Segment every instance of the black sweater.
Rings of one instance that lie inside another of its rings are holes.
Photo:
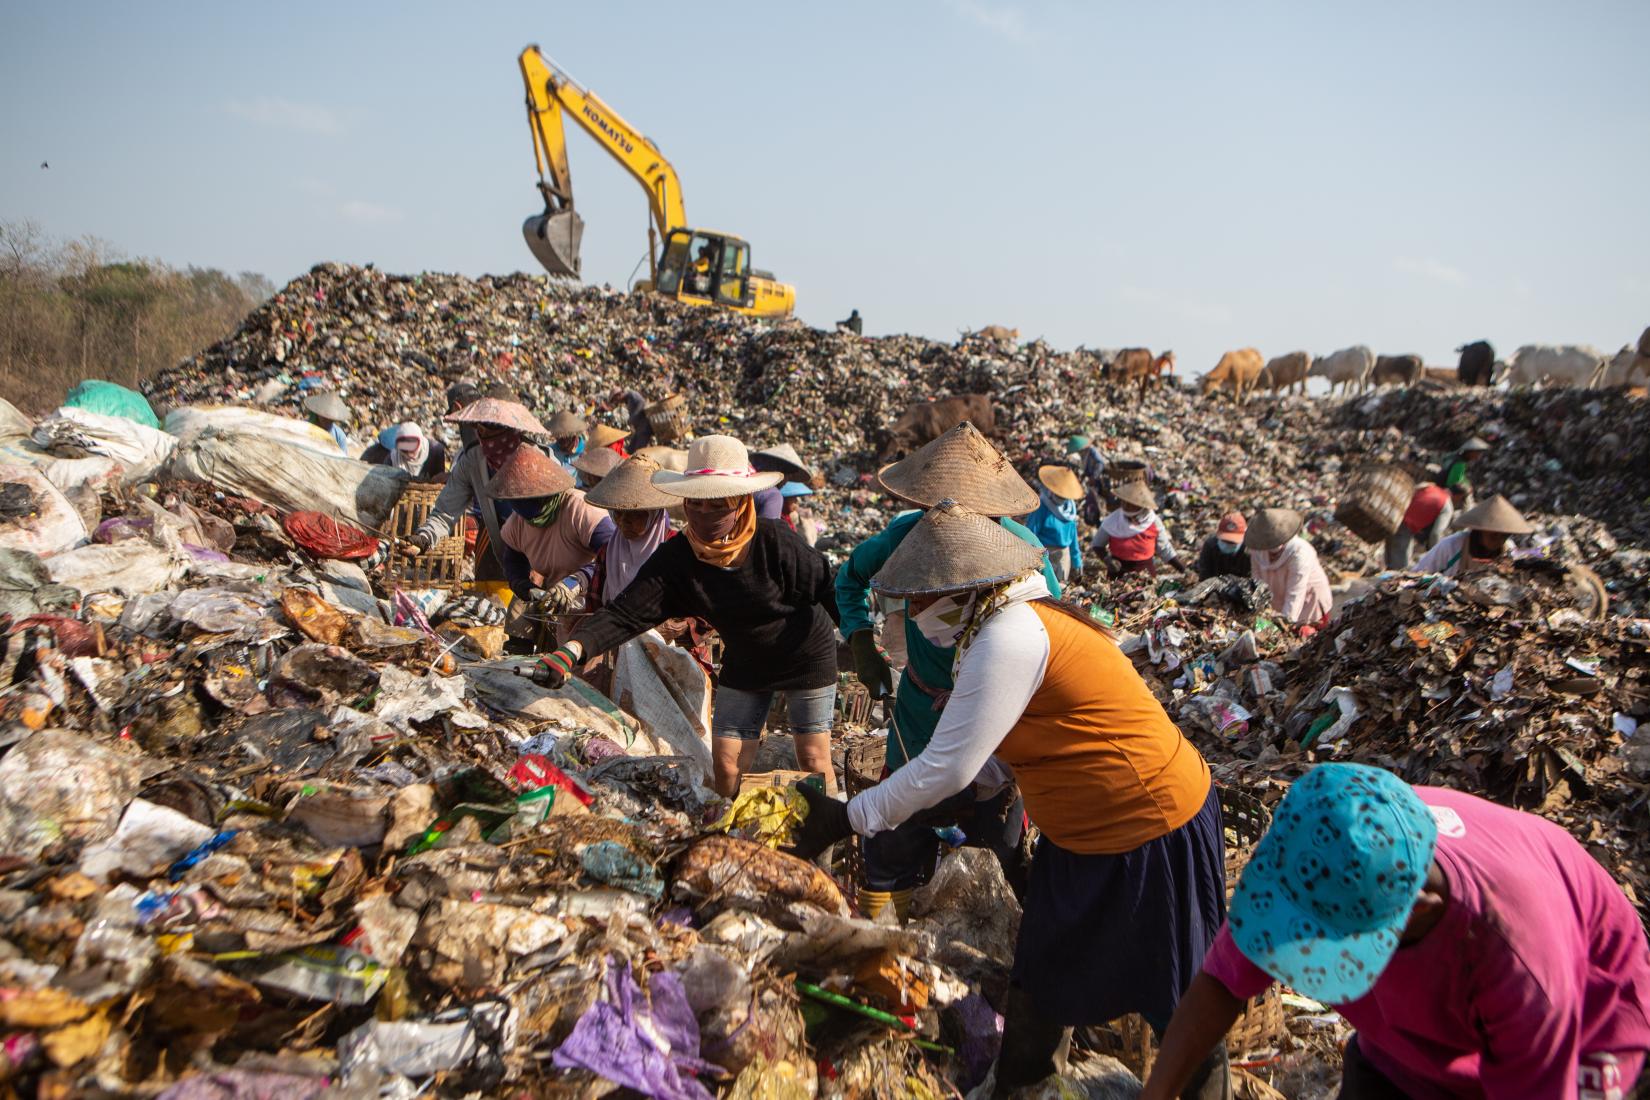
[[[1213,576],[1222,575],[1241,577],[1251,577],[1251,564],[1248,552],[1241,549],[1235,554],[1225,554],[1219,548],[1217,535],[1211,535],[1203,542],[1196,564],[1196,571],[1201,579],[1208,579]]]
[[[837,672],[834,623],[838,618],[832,573],[824,557],[782,521],[758,520],[749,553],[740,566],[724,570],[699,561],[686,535],[666,541],[648,558],[626,589],[613,602],[586,618],[572,634],[587,658],[606,651],[668,619],[682,617],[704,618],[721,634],[725,647],[720,682],[727,687],[750,691],[820,688],[835,683]]]

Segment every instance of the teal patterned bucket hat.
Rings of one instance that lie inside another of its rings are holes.
[[[1359,765],[1331,763],[1318,766],[1295,783],[1275,811],[1272,826],[1258,844],[1233,897],[1228,922],[1235,944],[1257,966],[1306,996],[1334,1004],[1346,1004],[1367,994],[1392,958],[1431,863],[1438,832],[1432,813],[1410,786],[1385,770]]]

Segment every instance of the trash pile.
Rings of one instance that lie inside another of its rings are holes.
[[[140,492],[103,494],[99,541],[47,555],[0,548],[4,757],[0,757],[0,983],[8,1084],[40,1095],[309,1096],[340,1085],[346,1095],[599,1095],[614,1083],[666,1098],[939,1095],[975,1084],[992,1059],[1001,1023],[981,991],[1006,989],[1015,901],[994,862],[939,876],[919,910],[944,916],[904,928],[857,919],[837,882],[818,867],[776,851],[796,816],[783,791],[754,783],[731,807],[710,792],[703,728],[684,737],[658,709],[629,714],[579,681],[548,691],[521,674],[524,658],[474,659],[484,636],[413,593],[377,593],[353,563],[314,559],[292,542],[264,504],[164,478]],[[687,684],[614,694],[673,701]],[[664,644],[649,635],[630,657],[647,663]]]
[[[460,589],[398,582],[385,552],[407,476],[342,456],[328,433],[289,416],[309,392],[337,391],[368,430],[411,419],[440,432],[447,383],[507,384],[539,413],[574,407],[618,423],[603,402],[616,387],[685,397],[694,429],[795,446],[824,478],[814,504],[836,561],[901,509],[873,480],[886,429],[916,397],[992,394],[998,442],[1028,477],[1085,433],[1109,456],[1140,460],[1186,566],[1224,511],[1295,507],[1344,604],[1339,621],[1306,643],[1273,619],[1264,585],[1167,570],[1108,579],[1092,565],[1067,594],[1107,626],[1222,779],[1271,804],[1314,759],[1357,759],[1545,813],[1577,833],[1645,907],[1644,806],[1650,783],[1650,528],[1630,507],[1646,495],[1643,412],[1615,394],[1388,394],[1339,402],[1286,398],[1233,407],[1168,384],[1142,392],[1110,382],[1096,353],[983,340],[859,339],[522,275],[474,280],[324,264],[291,283],[224,341],[150,381],[158,419],[120,392],[33,421],[0,402],[0,907],[0,1079],[21,1093],[133,1095],[600,1095],[616,1086],[668,1097],[943,1096],[979,1085],[995,1053],[1019,910],[995,860],[969,848],[948,853],[905,927],[856,918],[849,851],[827,872],[777,852],[797,814],[786,771],[754,775],[732,805],[709,791],[709,682],[688,652],[648,635],[619,651],[610,698],[576,680],[555,691],[533,685],[496,624]],[[1333,520],[1347,476],[1372,458],[1422,464],[1477,431],[1498,444],[1473,472],[1482,492],[1504,489],[1541,527],[1508,566],[1456,580],[1382,574],[1374,548]],[[1296,997],[1277,1065],[1332,1061],[1338,1016]],[[1623,441],[1609,464],[1570,425],[1581,421]],[[844,714],[847,754],[867,736]]]

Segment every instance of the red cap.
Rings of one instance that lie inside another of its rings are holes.
[[[1222,541],[1238,544],[1243,544],[1247,528],[1246,518],[1241,513],[1232,512],[1223,516],[1218,527],[1217,537]]]

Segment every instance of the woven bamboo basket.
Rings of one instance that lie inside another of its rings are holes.
[[[1365,467],[1354,474],[1335,513],[1335,519],[1366,542],[1382,542],[1396,532],[1411,502],[1415,487],[1415,478],[1403,468],[1391,465],[1375,465]]]
[[[690,429],[685,396],[674,393],[643,409],[654,435],[661,442],[671,442],[685,437]]]
[[[465,562],[465,542],[462,531],[442,539],[422,554],[411,556],[402,553],[405,542],[428,519],[443,485],[414,482],[406,487],[391,514],[387,526],[390,537],[390,550],[385,566],[387,582],[405,588],[435,588],[452,586],[462,579]]]
[[[1226,892],[1228,902],[1257,842],[1269,826],[1271,814],[1256,796],[1233,786],[1217,786],[1224,826]],[[1262,996],[1250,999],[1226,1037],[1227,1049],[1235,1054],[1273,1046],[1287,1031],[1280,990],[1274,983]],[[1111,1047],[1103,1052],[1116,1057],[1143,1079],[1148,1074],[1156,1056],[1155,1039],[1148,1024],[1139,1015],[1129,1015],[1095,1031],[1103,1046]]]
[[[854,676],[848,675],[840,678],[836,698],[836,708],[839,719],[842,723],[863,727],[869,719],[872,703],[868,689]]]
[[[1143,461],[1130,459],[1115,459],[1108,463],[1105,469],[1106,476],[1114,485],[1132,482],[1144,484],[1148,483],[1149,465]]]

